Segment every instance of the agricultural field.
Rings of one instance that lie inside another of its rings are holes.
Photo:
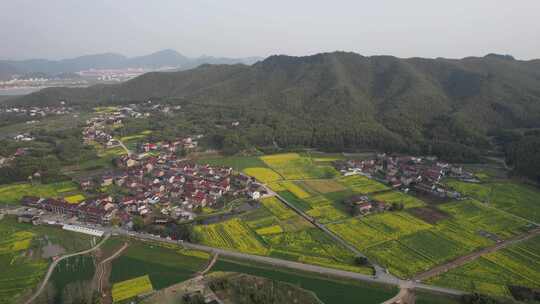
[[[339,279],[341,280],[324,277],[311,273],[306,273],[299,271],[295,271],[259,264],[220,258],[213,268],[213,271],[238,272],[254,275],[267,278],[274,280],[290,283],[315,293],[319,299],[325,303],[356,304],[361,303],[365,304],[380,303],[394,296],[398,292],[395,288],[356,281]]]
[[[460,243],[458,241],[447,238],[441,234],[431,230],[423,230],[399,239],[400,243],[413,250],[437,264],[441,264],[455,257],[467,254],[470,251]]]
[[[425,206],[425,203],[421,200],[409,195],[396,191],[390,191],[373,195],[374,199],[390,204],[395,203],[402,203],[405,209]]]
[[[81,194],[75,194],[77,195],[73,195],[65,197],[64,198],[68,203],[73,204],[77,204],[81,202],[85,199],[85,196]]]
[[[271,197],[260,200],[265,208],[266,208],[274,215],[278,218],[282,220],[289,218],[295,215],[294,211],[285,205],[285,204],[274,197]]]
[[[248,253],[263,255],[267,254],[267,250],[256,234],[252,232],[249,228],[238,219],[234,219],[216,224],[204,225],[199,225],[195,227],[195,231],[199,236],[203,244],[215,247],[232,249]]]
[[[281,180],[282,179],[280,175],[271,169],[267,168],[255,167],[250,167],[252,168],[247,168],[243,170],[244,173],[251,176],[255,178],[263,183],[269,183]]]
[[[301,181],[300,184],[306,188],[311,190],[312,192],[319,193],[326,193],[342,191],[346,190],[346,187],[332,179],[327,179],[325,180],[309,180]]]
[[[303,199],[311,196],[311,194],[307,192],[302,188],[293,182],[289,181],[284,181],[279,183],[285,190],[290,192],[295,196],[300,199]]]
[[[50,283],[55,291],[54,296],[54,303],[64,303],[64,297],[77,298],[75,297],[87,298],[91,298],[93,294],[93,290],[86,287],[90,284],[95,272],[95,262],[92,256],[86,255],[82,256],[75,256],[61,261],[56,267],[50,279]]]
[[[136,242],[132,242],[127,250],[119,257],[112,261],[112,270],[110,278],[111,283],[117,283],[138,277],[148,275],[154,289],[158,290],[191,278],[198,271],[202,270],[208,262],[210,257],[207,253],[198,251],[184,249],[178,246],[153,243]]]
[[[360,250],[385,242],[391,239],[391,237],[382,233],[376,229],[368,225],[362,220],[356,218],[352,218],[342,222],[326,225],[330,230],[338,235],[352,245]]]
[[[44,184],[39,184],[33,185],[29,183],[20,183],[4,185],[0,186],[0,204],[19,204],[22,197],[27,196],[50,197],[61,197],[75,195],[78,189],[75,183],[71,182],[58,182],[60,183]]]
[[[493,208],[488,207],[475,200],[468,200],[444,204],[438,207],[453,217],[453,221],[462,224],[466,227],[473,223],[476,228],[475,232],[486,231],[495,234],[500,238],[508,238],[521,233],[525,231],[528,223],[524,221]]]
[[[473,292],[473,291],[498,296],[509,296],[508,286],[513,285],[524,286],[532,288],[540,288],[540,236],[535,237],[520,243],[512,245],[506,248],[496,252],[487,254],[476,260],[429,280],[427,281],[432,284],[460,289]]]
[[[338,172],[330,165],[322,165],[314,163],[310,157],[304,157],[296,153],[286,153],[284,154],[279,154],[263,156],[259,158],[269,167],[280,174],[284,179],[291,180],[297,180],[319,178],[331,178],[337,176]]]
[[[306,212],[310,216],[318,220],[318,222],[325,224],[337,221],[348,218],[349,215],[329,204],[330,205],[324,205],[312,208]]]
[[[403,212],[386,212],[384,213],[371,215],[364,218],[363,221],[371,227],[390,238],[397,238],[417,232],[423,230],[429,229],[433,226]]]
[[[383,265],[393,274],[403,278],[408,278],[419,272],[427,270],[435,265],[434,263],[428,259],[396,241],[389,241],[372,247],[370,247],[366,250],[366,254],[382,265]]]
[[[344,176],[337,179],[340,183],[350,189],[354,192],[365,194],[368,194],[386,190],[390,190],[387,186],[381,183],[361,175],[351,175],[349,176]]]
[[[496,208],[524,218],[530,221],[540,222],[540,204],[535,203],[540,201],[540,191],[529,186],[512,182],[507,182],[485,183],[479,184],[467,183],[454,180],[448,180],[447,184],[464,194],[482,202],[489,202],[490,205]]]
[[[149,277],[147,275],[128,280],[113,284],[112,293],[113,302],[119,302],[124,300],[129,299],[141,294],[145,294],[153,291],[153,287]]]

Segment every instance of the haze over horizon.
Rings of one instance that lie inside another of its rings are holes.
[[[91,54],[114,52],[132,57],[151,53],[163,49],[173,49],[186,56],[197,57],[202,55],[232,57],[265,56],[283,54],[299,56],[338,50],[351,51],[364,55],[391,55],[399,57],[436,57],[459,58],[470,56],[483,56],[489,53],[508,54],[523,60],[539,58],[540,40],[540,19],[536,17],[540,8],[540,1],[524,0],[517,3],[496,0],[458,1],[444,3],[422,0],[405,2],[388,0],[375,3],[364,1],[338,1],[331,4],[306,1],[287,2],[280,0],[269,3],[261,3],[242,0],[225,3],[207,0],[187,3],[169,0],[160,1],[158,6],[142,0],[94,1],[70,1],[66,0],[36,1],[25,0],[17,1],[1,0],[3,13],[0,19],[0,39],[4,42],[0,52],[0,59],[28,59],[33,58],[62,59]]]

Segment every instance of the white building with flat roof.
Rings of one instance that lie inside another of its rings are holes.
[[[64,224],[66,225],[63,225],[62,229],[69,231],[77,232],[99,237],[103,236],[104,232],[104,231],[96,229],[89,228],[75,225]]]

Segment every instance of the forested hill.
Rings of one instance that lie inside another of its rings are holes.
[[[76,104],[115,102],[119,103],[163,99],[186,105],[204,105],[203,110],[216,113],[225,107],[251,127],[259,126],[260,131],[249,130],[248,139],[263,144],[271,143],[275,139],[280,146],[302,145],[336,149],[368,147],[390,150],[427,150],[436,154],[455,149],[468,153],[467,147],[484,148],[488,146],[487,137],[488,132],[501,129],[528,128],[540,127],[540,60],[520,61],[508,56],[491,54],[481,58],[473,57],[461,59],[427,59],[417,58],[403,59],[387,56],[366,57],[353,53],[335,52],[303,57],[272,56],[251,66],[241,65],[205,65],[192,70],[174,73],[149,73],[122,84],[81,89],[49,88],[19,99],[13,102],[35,104],[56,103],[60,98]]]

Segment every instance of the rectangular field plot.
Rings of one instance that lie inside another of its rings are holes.
[[[254,233],[238,219],[233,219],[221,223],[208,225],[199,225],[195,227],[195,231],[199,236],[203,244],[215,247],[232,249],[242,252],[263,255],[267,253],[267,249],[261,242],[256,234]]]
[[[309,210],[306,213],[310,216],[316,219],[321,223],[327,223],[336,221],[350,217],[342,211],[336,208],[332,205],[324,205],[322,206],[316,207]]]
[[[403,212],[385,212],[385,213],[368,216],[363,219],[366,224],[372,227],[381,233],[386,235],[391,238],[397,238],[423,230],[431,228],[433,226]]]
[[[526,221],[517,218],[500,211],[494,208],[490,208],[483,205],[479,202],[474,200],[467,200],[441,205],[440,209],[446,212],[452,216],[454,221],[465,225],[472,224],[477,228],[477,232],[481,231],[481,230],[496,234],[499,238],[508,238],[517,234],[522,233],[527,225]]]
[[[322,166],[315,163],[309,157],[303,157],[296,153],[287,153],[283,154],[279,154],[263,156],[260,158],[267,166],[273,169],[286,179],[295,180],[317,178],[331,178],[338,175],[337,171],[332,166]]]
[[[312,208],[315,208],[321,206],[332,204],[332,201],[321,195],[317,195],[319,196],[313,196],[309,198],[304,199],[304,201],[308,203]]]
[[[404,208],[410,208],[421,207],[425,205],[423,201],[412,196],[396,191],[390,191],[374,195],[373,198],[380,201],[391,204],[394,203],[402,203],[404,206]]]
[[[338,235],[350,244],[360,250],[388,241],[390,237],[381,233],[377,230],[367,225],[363,222],[358,219],[354,218],[339,223],[331,224],[327,226],[330,230]]]
[[[490,245],[494,244],[494,241],[482,236],[477,232],[477,228],[472,224],[465,223],[461,222],[461,223],[454,220],[446,220],[438,223],[435,227],[437,233],[442,235],[448,239],[452,240],[460,244],[465,248],[471,251],[482,247],[486,247]]]
[[[299,209],[303,211],[309,210],[312,207],[305,201],[310,198],[302,199],[298,199],[295,195],[288,191],[281,191],[277,193],[290,204]]]
[[[439,264],[469,252],[467,248],[463,247],[459,242],[449,239],[438,233],[428,230],[424,230],[404,237],[399,239],[400,243],[435,262],[435,263]]]
[[[366,194],[387,190],[390,189],[383,184],[376,181],[368,178],[364,176],[356,175],[352,175],[350,176],[346,176],[338,178],[338,181],[345,186],[355,192]]]
[[[270,197],[261,200],[262,204],[274,215],[281,220],[283,220],[291,217],[295,215],[295,212],[278,199],[274,197]]]
[[[22,197],[25,196],[34,196],[47,198],[48,197],[63,197],[69,192],[77,190],[77,186],[72,182],[61,182],[57,183],[47,184],[32,185],[28,183],[20,183],[0,186],[0,204],[19,204]]]
[[[366,254],[370,257],[374,258],[379,263],[388,269],[392,273],[402,278],[408,278],[419,272],[427,270],[435,265],[434,263],[426,258],[418,254],[412,250],[396,241],[389,241],[379,245],[371,247],[366,250]]]
[[[143,276],[121,282],[114,284],[112,288],[112,292],[113,302],[117,302],[132,298],[138,295],[148,293],[153,291],[153,287],[148,275]]]
[[[300,182],[303,185],[307,188],[310,189],[314,192],[323,193],[336,192],[346,190],[346,188],[341,184],[332,179],[328,179],[326,180],[307,180]]]
[[[285,189],[293,194],[298,198],[303,199],[311,196],[311,194],[307,192],[302,188],[293,182],[289,181],[282,181],[284,182],[280,182],[281,186],[285,188]]]
[[[254,168],[247,168],[243,170],[244,173],[255,178],[260,181],[264,183],[268,183],[277,181],[282,179],[280,175],[273,170],[268,168],[256,167],[252,167]]]
[[[238,156],[239,157],[231,156],[229,157],[219,157],[198,159],[196,163],[203,164],[208,164],[214,166],[221,166],[230,167],[237,171],[242,171],[247,168],[255,168],[259,167],[264,168],[266,167],[265,163],[261,161],[258,157]]]

